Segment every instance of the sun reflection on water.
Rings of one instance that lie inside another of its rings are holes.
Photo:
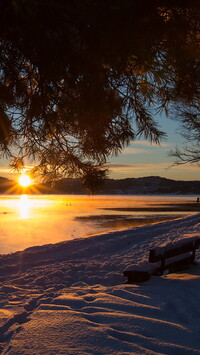
[[[171,196],[167,197],[139,196],[91,196],[89,197],[81,195],[32,195],[24,194],[22,195],[0,195],[0,254],[10,253],[30,247],[53,243],[59,243],[64,241],[92,235],[109,231],[118,230],[122,227],[127,229],[127,225],[119,225],[124,214],[124,221],[130,213],[133,219],[148,219],[149,215],[158,216],[158,212],[153,212],[152,206],[155,207],[166,207],[183,203],[184,205],[193,203],[195,197],[175,197]],[[139,207],[146,207],[150,210],[146,212],[140,211],[136,212],[131,210]],[[165,212],[160,212],[159,216],[165,215]],[[112,225],[108,223],[111,216],[112,221]],[[187,212],[182,211],[180,215]],[[167,211],[167,216],[171,213]]]
[[[20,217],[23,219],[27,219],[29,217],[30,205],[30,201],[27,195],[22,195],[20,198],[19,203],[19,207]]]

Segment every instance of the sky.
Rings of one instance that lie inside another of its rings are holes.
[[[161,116],[158,121],[161,129],[167,133],[167,139],[159,145],[153,144],[143,139],[131,142],[129,146],[124,149],[122,153],[117,156],[110,157],[107,167],[108,167],[110,172],[109,177],[115,179],[134,178],[148,176],[159,176],[170,179],[177,180],[200,180],[200,167],[189,164],[178,166],[174,166],[174,158],[169,156],[169,152],[175,148],[176,146],[181,147],[184,142],[183,137],[177,132],[180,128],[180,122]],[[15,180],[19,175],[13,174],[9,168],[9,162],[6,160],[0,159],[0,176]]]
[[[178,166],[174,164],[175,158],[169,156],[169,152],[178,146],[180,149],[185,142],[182,136],[178,132],[180,129],[180,122],[162,116],[159,121],[160,128],[167,133],[167,140],[160,145],[152,144],[150,142],[143,140],[131,142],[131,143],[128,147],[124,149],[123,153],[115,157],[111,157],[108,166],[110,170],[110,177],[116,179],[144,177],[145,176],[159,176],[170,179],[177,180],[200,180],[200,166],[189,164]]]

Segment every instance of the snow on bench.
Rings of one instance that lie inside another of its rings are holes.
[[[167,273],[179,271],[185,268],[190,264],[194,264],[195,260],[195,254],[196,250],[200,247],[200,237],[195,237],[191,238],[186,238],[174,243],[170,243],[163,247],[157,247],[149,251],[149,263],[154,264],[154,267],[149,267],[145,270],[131,269],[126,269],[123,273],[124,276],[128,277],[127,283],[131,283],[142,282],[146,281],[153,275],[163,275],[167,269]]]

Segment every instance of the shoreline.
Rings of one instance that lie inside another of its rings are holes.
[[[63,248],[65,249],[68,245],[70,246],[69,250],[75,246],[79,244],[90,244],[90,242],[95,242],[100,239],[104,240],[106,236],[113,238],[113,236],[117,236],[123,234],[132,235],[130,234],[135,234],[139,231],[145,229],[147,232],[149,227],[150,231],[156,224],[160,224],[161,230],[163,226],[173,223],[178,223],[185,220],[195,218],[196,214],[200,216],[200,214],[194,213],[186,215],[179,215],[172,217],[167,218],[163,216],[164,220],[157,219],[150,224],[148,219],[143,219],[143,224],[135,225],[131,227],[119,229],[115,229],[109,230],[103,232],[95,233],[81,237],[76,238],[53,243],[47,243],[40,245],[31,246],[26,248],[22,250],[17,250],[13,252],[8,253],[0,254],[0,275],[1,273],[1,267],[3,264],[3,260],[10,259],[9,264],[13,257],[20,259],[21,266],[25,260],[25,262],[29,261],[32,254],[36,256],[38,252],[41,255],[45,255],[47,250],[50,252],[50,255],[53,255],[54,251],[59,254],[63,252]],[[1,276],[0,279],[1,282]]]
[[[154,224],[156,223],[165,222],[176,219],[180,218],[183,216],[185,217],[192,214],[188,212],[188,214],[167,215],[161,216],[163,215],[157,216],[159,215],[144,216],[138,217],[140,216],[122,215],[100,215],[76,217],[76,220],[82,222],[86,222],[86,223],[91,221],[95,223],[96,223],[96,227],[97,229],[106,228],[107,233],[111,232],[120,231],[124,230],[124,229],[137,227]],[[106,232],[98,232],[102,234]]]
[[[200,268],[200,252],[196,253],[196,264],[186,271],[179,273],[152,277],[149,281],[139,284],[127,285],[122,272],[128,267],[144,267],[148,260],[149,250],[187,238],[200,235],[200,214],[193,214],[178,219],[115,232],[106,233],[78,239],[35,247],[30,247],[25,250],[0,257],[0,297],[1,301],[0,318],[1,337],[0,350],[4,354],[83,354],[114,354],[119,355],[123,353],[141,355],[145,353],[180,354],[200,354],[199,326]]]
[[[152,205],[148,207],[125,207],[101,208],[104,210],[114,211],[133,212],[199,212],[200,214],[200,204],[194,203],[184,203],[172,204],[169,203],[165,204],[160,204],[159,207],[154,207],[153,203]]]
[[[33,246],[41,246],[49,243],[53,243],[80,238],[84,238],[91,235],[132,228],[145,225],[179,218],[183,215],[199,212],[200,209],[194,204],[195,200],[190,198],[183,198],[171,197],[166,199],[162,198],[129,197],[96,196],[89,198],[84,198],[81,196],[72,198],[68,196],[58,196],[54,197],[48,196],[38,197],[30,196],[30,198],[2,198],[0,210],[1,222],[1,246],[0,250],[1,254],[7,254]]]

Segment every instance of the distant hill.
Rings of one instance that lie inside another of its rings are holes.
[[[133,178],[121,179],[117,180],[113,179],[106,179],[105,183],[98,193],[103,194],[200,194],[200,181],[177,181],[156,176],[149,176],[151,177]],[[84,192],[78,179],[63,179],[56,183],[55,187],[58,192],[69,194],[80,194]]]
[[[156,194],[193,194],[200,195],[200,181],[180,181],[168,179],[157,176],[150,176],[148,177],[136,178],[118,179],[107,179],[101,189],[96,193],[101,194],[129,194],[127,195],[136,194],[140,195],[145,194],[149,195]],[[74,179],[66,178],[56,182],[54,188],[52,189],[45,184],[35,185],[33,189],[29,192],[34,194],[39,192],[44,193],[77,194],[86,194],[82,187],[79,179]],[[26,193],[26,191],[13,188],[16,184],[16,182],[0,177],[0,193]]]

